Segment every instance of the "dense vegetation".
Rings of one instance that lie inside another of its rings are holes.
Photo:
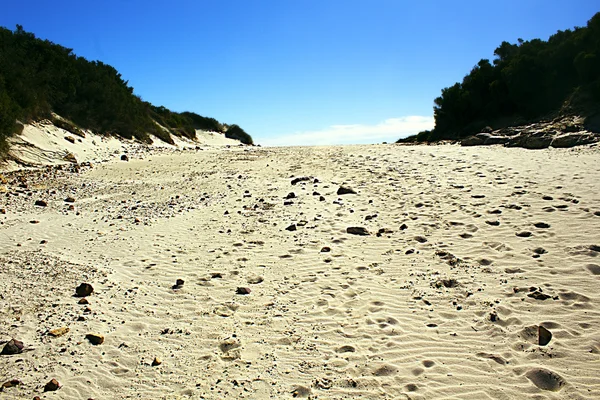
[[[596,13],[585,27],[558,32],[545,41],[538,39],[527,41],[519,40],[518,44],[503,43],[495,50],[493,63],[483,58],[462,81],[442,90],[441,96],[434,100],[435,129],[398,141],[432,141],[446,139],[459,139],[481,131],[486,126],[496,129],[539,119],[557,112],[567,103],[576,112],[590,115],[600,110],[600,21],[600,13]]]
[[[150,133],[167,142],[173,143],[171,135],[195,138],[195,129],[225,132],[225,126],[212,118],[206,118],[191,112],[177,113],[162,107],[156,107],[138,97],[116,69],[99,61],[89,61],[73,54],[72,50],[36,37],[17,24],[17,30],[13,31],[0,27],[0,155],[7,151],[6,138],[13,134],[18,127],[16,120],[27,122],[51,117],[52,111],[82,128],[105,134],[114,134],[129,139],[134,138],[146,142],[151,142]],[[252,138],[240,129],[244,135],[234,132],[245,143],[252,143]],[[66,123],[56,119],[55,123]]]

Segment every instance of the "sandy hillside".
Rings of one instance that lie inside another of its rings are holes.
[[[365,146],[285,148],[214,148],[132,156],[129,162],[116,160],[77,169],[68,166],[27,173],[5,173],[0,192],[0,342],[16,338],[24,343],[23,353],[0,356],[0,384],[15,379],[22,383],[0,391],[0,399],[171,399],[286,399],[600,399],[600,146],[532,151],[500,147],[418,146]],[[81,305],[74,289],[83,281],[95,288]],[[43,393],[45,383],[56,378],[61,389]],[[336,194],[341,185],[352,188],[357,194]],[[103,336],[103,344],[93,345],[91,332]]]

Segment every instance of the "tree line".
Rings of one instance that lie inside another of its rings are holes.
[[[6,139],[18,131],[19,126],[16,121],[27,122],[50,118],[53,112],[71,121],[80,128],[91,130],[98,133],[114,135],[129,139],[133,138],[149,143],[152,135],[172,144],[172,135],[196,138],[195,129],[222,132],[228,137],[233,137],[247,144],[252,144],[252,138],[237,125],[226,126],[215,119],[201,116],[192,112],[176,113],[162,106],[157,107],[135,95],[133,89],[115,68],[100,61],[91,61],[75,55],[72,50],[45,40],[37,39],[33,33],[27,32],[18,24],[15,31],[0,27],[0,155],[6,154],[8,148]]]
[[[434,110],[435,128],[398,141],[398,142],[450,140],[456,140],[479,132],[486,127],[497,129],[541,119],[558,112],[566,105],[570,106],[572,111],[584,114],[597,113],[600,109],[600,13],[596,13],[588,22],[586,27],[578,27],[571,30],[559,31],[546,41],[538,39],[527,41],[519,39],[516,45],[505,41],[494,51],[495,59],[491,62],[486,59],[480,60],[462,81],[442,90],[441,95],[434,100]]]

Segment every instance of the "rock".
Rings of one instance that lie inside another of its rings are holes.
[[[47,383],[46,384],[44,387],[44,392],[53,391],[55,391],[59,389],[60,387],[60,383],[55,379],[53,379]]]
[[[543,301],[550,298],[552,297],[546,294],[545,294],[538,290],[536,290],[526,295],[529,297],[538,300]]]
[[[47,206],[47,202],[43,200],[36,200],[34,204],[36,206],[42,207],[46,207]]]
[[[506,144],[509,147],[520,147],[528,149],[544,149],[549,147],[553,139],[553,132],[549,132],[541,131],[542,132],[525,133],[510,139]]]
[[[69,142],[74,144],[75,142],[75,138],[74,138],[71,136],[66,136],[63,138]]]
[[[182,279],[177,279],[175,285],[172,286],[172,289],[175,290],[181,289],[183,286],[185,281]]]
[[[162,364],[162,360],[160,358],[156,357],[155,356],[154,360],[153,360],[151,365],[154,366],[158,366]]]
[[[99,345],[103,343],[105,339],[104,336],[96,333],[89,333],[84,337],[93,345]]]
[[[65,198],[64,201],[65,202],[69,203],[73,203],[75,202],[75,198],[74,198],[70,196],[69,196]]]
[[[483,145],[484,141],[484,139],[474,135],[468,137],[461,140],[461,146],[474,146]]]
[[[63,158],[63,160],[71,163],[76,164],[78,163],[76,158],[73,154],[69,152],[70,153],[65,154],[65,155]]]
[[[365,228],[363,227],[348,227],[346,230],[346,232],[350,234],[357,235],[365,236],[370,235],[369,231]]]
[[[408,227],[404,222],[399,228],[400,230],[404,230],[408,229]]]
[[[120,161],[129,161],[129,159],[127,155],[126,154],[122,154],[124,155],[121,155],[120,159],[122,160]]]
[[[0,353],[2,355],[12,355],[21,353],[23,350],[24,346],[23,342],[20,341],[15,339],[11,339],[10,341],[6,343],[3,349]]]
[[[320,196],[319,201],[325,201],[326,200],[324,196]]]
[[[540,346],[544,346],[548,344],[551,341],[552,337],[552,333],[548,330],[542,326],[538,326],[538,343]]]
[[[58,328],[50,330],[48,333],[50,336],[57,337],[61,336],[69,332],[70,329],[67,327],[60,327],[62,328]]]
[[[324,247],[319,251],[322,252],[330,252],[331,250],[331,248],[326,246]]]
[[[78,304],[83,305],[88,305],[89,303],[89,301],[85,298],[83,298],[78,301]]]
[[[534,226],[539,229],[545,229],[550,228],[550,225],[544,222],[537,222],[539,223],[534,223]]]
[[[86,283],[82,283],[76,288],[76,292],[75,296],[78,297],[86,297],[92,294],[94,290],[91,284]]]
[[[263,282],[264,280],[264,278],[260,276],[256,275],[251,275],[246,279],[247,283],[252,284],[259,284]]]
[[[441,279],[435,282],[434,286],[438,288],[443,288],[441,287],[450,288],[454,288],[458,286],[459,286],[459,282],[455,279],[451,278],[452,279]]]
[[[22,382],[16,379],[14,379],[3,383],[0,387],[0,392],[4,391],[2,390],[4,389],[14,387],[19,385],[23,383]]]
[[[556,148],[568,148],[592,143],[597,142],[600,138],[600,136],[592,133],[584,132],[578,132],[576,133],[569,133],[556,136],[551,142],[550,146]]]
[[[285,197],[285,199],[289,199],[296,198],[296,196],[294,192],[292,192],[288,193]]]
[[[354,194],[356,194],[356,191],[355,191],[351,188],[350,187],[340,186],[338,190],[337,191],[337,195]]]
[[[296,231],[297,229],[296,225],[294,224],[292,224],[285,228],[288,231]]]
[[[518,232],[517,231],[516,236],[525,238],[528,237],[532,236],[532,233],[528,231],[521,231],[523,232]]]
[[[417,236],[414,238],[417,242],[422,243],[426,243],[428,241],[427,238],[426,238],[422,236]]]
[[[251,289],[250,288],[242,287],[238,287],[236,290],[236,294],[245,295],[247,295],[251,293]]]
[[[291,182],[292,185],[295,185],[300,182],[306,181],[310,181],[312,179],[309,177],[296,177],[298,178],[294,178]]]

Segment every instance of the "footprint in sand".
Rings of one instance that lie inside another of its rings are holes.
[[[546,390],[556,392],[562,389],[566,382],[561,376],[554,372],[546,369],[540,368],[535,368],[528,371],[525,375],[534,385],[543,390]]]

